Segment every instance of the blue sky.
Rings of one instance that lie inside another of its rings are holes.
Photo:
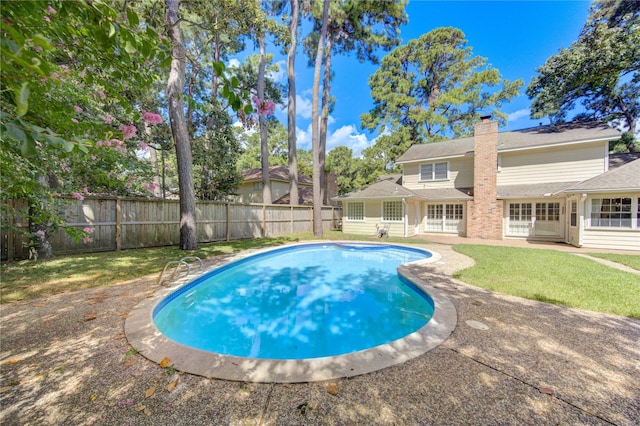
[[[529,120],[529,100],[524,91],[539,66],[543,65],[547,58],[575,41],[588,15],[590,1],[560,1],[548,0],[526,1],[514,0],[488,1],[482,0],[462,1],[410,0],[407,10],[410,22],[401,28],[401,45],[437,27],[449,26],[462,29],[474,54],[487,58],[487,63],[500,71],[502,77],[513,81],[520,78],[525,81],[520,95],[502,108],[509,115],[509,122],[505,130],[520,129],[537,125],[541,120]],[[332,94],[336,99],[335,108],[330,118],[327,145],[328,151],[341,144],[353,149],[355,156],[359,156],[362,150],[374,143],[376,135],[361,127],[360,115],[370,110],[373,104],[367,79],[379,66],[368,63],[361,63],[353,56],[332,56],[332,65],[335,75],[332,85]],[[311,149],[311,95],[313,71],[307,64],[307,59],[299,47],[296,69],[298,148]],[[281,65],[281,72],[275,77],[286,83],[286,57],[275,52],[275,62]],[[286,125],[286,109],[276,111],[276,117]],[[386,53],[380,52],[381,59]]]

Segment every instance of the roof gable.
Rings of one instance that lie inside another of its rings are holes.
[[[519,130],[502,132],[498,133],[498,152],[504,152],[514,150],[539,148],[549,146],[596,141],[614,140],[620,138],[620,132],[600,122],[577,122],[553,126],[541,126]],[[472,155],[474,151],[474,137],[466,137],[447,141],[412,145],[403,155],[398,158],[397,163],[404,163],[417,161],[467,155]]]

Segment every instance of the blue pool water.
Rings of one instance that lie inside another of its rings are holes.
[[[399,339],[423,327],[433,315],[433,302],[429,296],[398,275],[396,269],[401,264],[430,257],[427,251],[397,246],[326,244],[308,244],[279,249],[249,257],[214,270],[173,292],[157,305],[153,313],[154,323],[165,336],[179,343],[207,351],[243,357],[277,359],[300,359],[339,355],[366,349]]]

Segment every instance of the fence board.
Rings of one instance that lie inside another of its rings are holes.
[[[117,197],[87,197],[81,201],[73,199],[61,199],[60,212],[67,225],[83,229],[88,227],[93,229],[90,242],[75,241],[59,229],[50,236],[54,254],[64,254],[109,251],[180,244],[180,210],[179,201]],[[312,206],[245,204],[207,201],[196,203],[197,238],[200,243],[228,240],[255,238],[263,236],[273,237],[295,233],[312,231]],[[18,233],[6,229],[10,224],[28,232],[28,219],[21,215],[2,219],[2,229],[0,233],[0,252],[3,260],[12,259],[23,259],[28,257],[27,239]],[[322,211],[323,230],[336,229],[340,222],[342,211],[338,208],[325,206]],[[6,204],[17,211],[26,210],[26,204],[19,200],[10,200]]]

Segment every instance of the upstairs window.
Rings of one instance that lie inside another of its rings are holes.
[[[448,162],[442,162],[438,163],[432,163],[424,164],[420,165],[420,172],[419,181],[428,181],[447,180],[449,177],[449,166]]]

